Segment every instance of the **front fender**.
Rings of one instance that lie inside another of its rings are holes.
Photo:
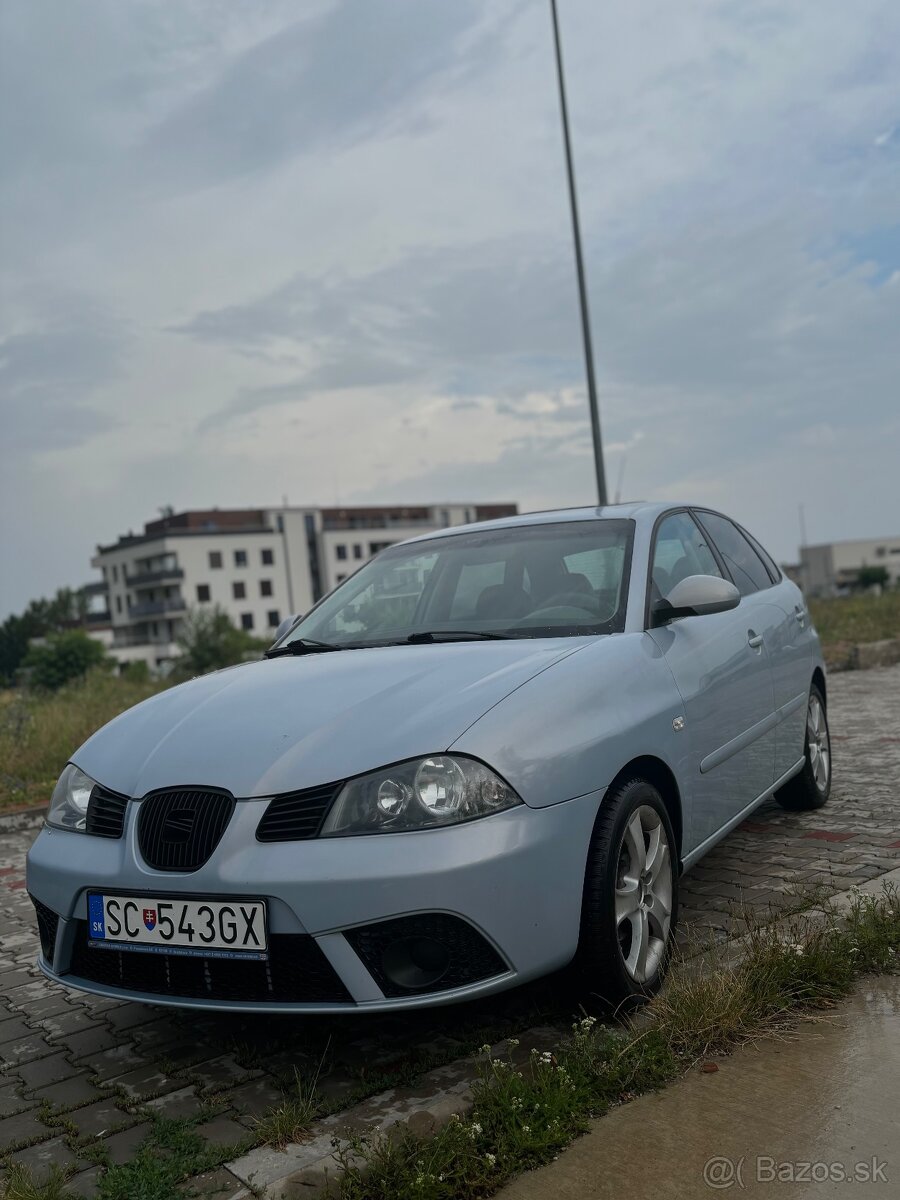
[[[682,700],[660,649],[648,634],[641,632],[605,636],[523,684],[476,721],[456,741],[450,749],[482,759],[506,778],[530,807],[544,807],[606,787],[629,761],[650,754],[666,763],[678,781],[685,807],[689,804],[688,740],[686,734],[673,729],[673,718],[683,715]]]

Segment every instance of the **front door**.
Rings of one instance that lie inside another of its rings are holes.
[[[685,823],[685,851],[689,853],[772,786],[775,757],[775,715],[772,677],[766,647],[768,624],[776,618],[773,607],[748,594],[736,609],[724,613],[684,618],[650,631],[671,671],[682,698],[689,751],[690,818]],[[658,527],[652,552],[651,596],[666,595],[676,583],[692,574],[724,575],[707,537],[687,511],[667,515]]]

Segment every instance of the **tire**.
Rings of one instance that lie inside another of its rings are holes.
[[[818,687],[812,684],[808,700],[803,769],[775,793],[775,798],[781,807],[789,811],[807,811],[820,808],[827,802],[831,789],[832,767],[831,745],[824,698]]]
[[[645,779],[636,776],[623,782],[604,798],[595,824],[587,861],[579,943],[573,966],[574,983],[582,1000],[609,1010],[631,1009],[652,996],[660,988],[670,952],[677,918],[678,888],[678,853],[671,822],[659,791]],[[646,934],[646,943],[635,944],[635,935]],[[636,870],[636,861],[643,857],[643,866]]]

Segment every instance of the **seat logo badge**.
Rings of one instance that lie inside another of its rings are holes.
[[[683,730],[685,723],[684,717],[679,715],[674,718],[672,722],[673,730],[677,732]]]

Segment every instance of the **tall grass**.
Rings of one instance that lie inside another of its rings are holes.
[[[877,596],[868,594],[824,599],[810,599],[809,606],[813,620],[824,646],[828,648],[839,643],[863,643],[900,637],[900,590],[892,590]]]
[[[0,693],[0,809],[22,805],[46,803],[56,779],[70,756],[88,736],[121,712],[164,688],[165,683],[149,681],[138,682],[98,671],[53,693],[10,691]]]

